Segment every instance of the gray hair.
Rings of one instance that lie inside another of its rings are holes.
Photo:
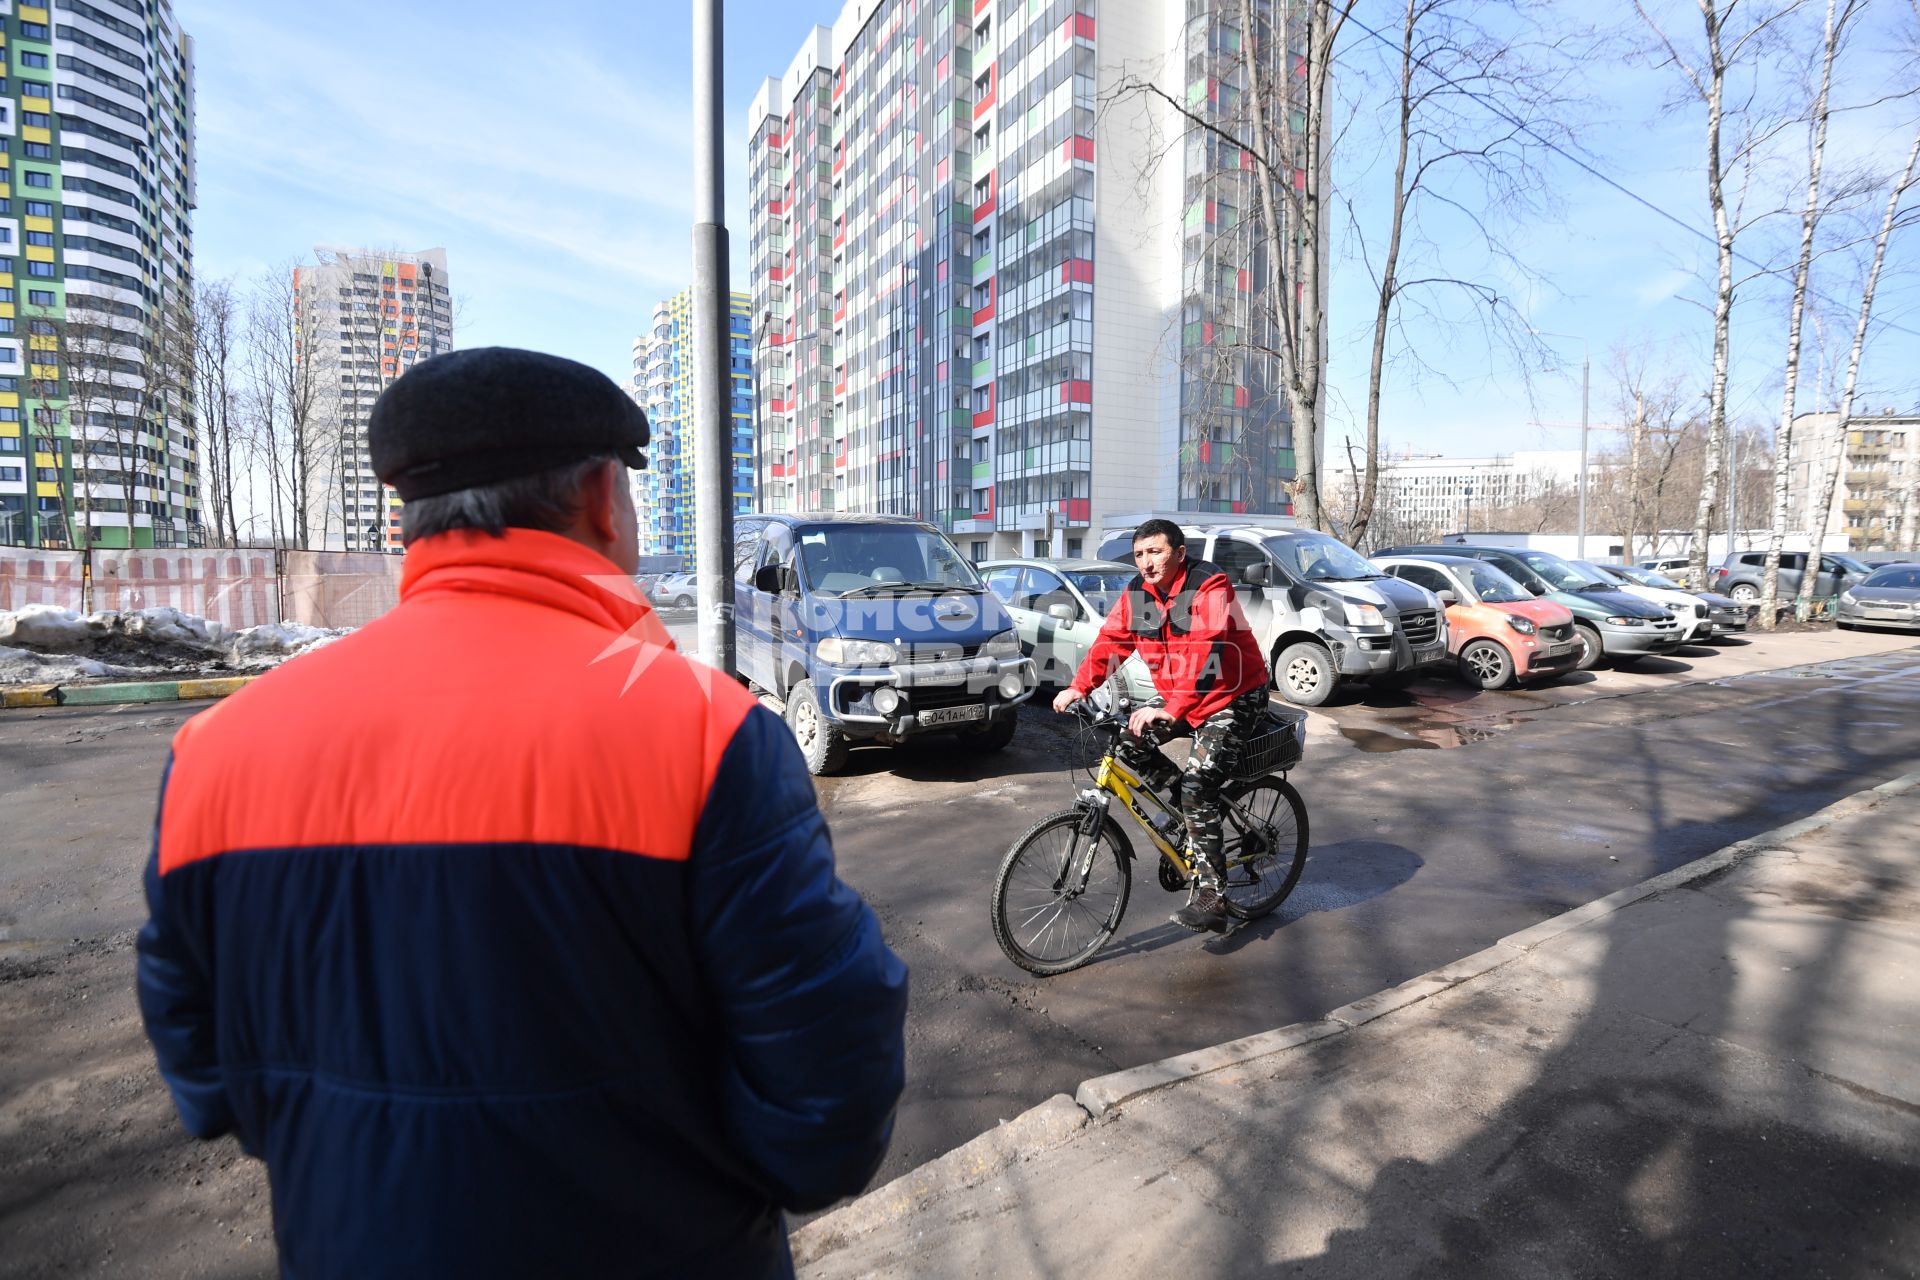
[[[401,510],[402,540],[407,546],[420,539],[455,530],[477,530],[499,537],[508,527],[563,532],[577,519],[583,507],[582,488],[586,477],[595,469],[614,459],[611,455],[601,455],[521,477],[407,502]]]

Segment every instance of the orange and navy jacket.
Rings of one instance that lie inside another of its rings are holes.
[[[1167,710],[1175,718],[1194,726],[1225,708],[1234,698],[1270,683],[1260,648],[1244,617],[1228,574],[1208,561],[1187,560],[1184,574],[1158,593],[1136,575],[1109,614],[1070,687],[1084,697],[1136,651],[1148,667]]]
[[[295,1276],[791,1274],[780,1210],[818,1209],[863,1187],[883,1157],[903,1079],[906,973],[865,904],[839,880],[811,782],[786,726],[737,685],[677,653],[624,574],[592,551],[555,535],[514,529],[501,538],[459,532],[422,540],[407,551],[400,606],[356,633],[298,659],[184,725],[175,739],[145,882],[151,917],[138,939],[138,989],[147,1030],[185,1127],[202,1138],[230,1132],[268,1165],[282,1272]]]

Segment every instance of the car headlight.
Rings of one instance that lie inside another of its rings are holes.
[[[1671,605],[1670,612],[1677,618],[1682,618],[1691,616],[1691,606],[1677,605]]]
[[[1625,627],[1637,627],[1646,625],[1646,619],[1632,616],[1619,615],[1617,616],[1609,616],[1604,620],[1611,625]]]
[[[1386,625],[1386,620],[1381,610],[1375,605],[1360,602],[1342,601],[1348,625],[1382,627]]]
[[[1839,599],[1840,603],[1852,605],[1856,599],[1851,589],[1848,589],[1840,594]]]
[[[979,656],[983,658],[1005,658],[1018,657],[1022,651],[1016,632],[1010,629],[993,636],[983,644],[979,650]]]
[[[1534,635],[1537,631],[1537,625],[1531,620],[1521,615],[1506,615],[1506,619],[1510,627],[1517,632],[1524,635]]]
[[[815,651],[822,661],[836,665],[859,666],[889,665],[897,660],[898,648],[891,643],[829,636],[819,641]]]

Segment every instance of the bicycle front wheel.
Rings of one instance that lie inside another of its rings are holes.
[[[1004,857],[992,888],[990,908],[993,933],[1003,952],[1019,967],[1038,976],[1055,976],[1086,964],[1117,931],[1129,899],[1131,847],[1113,818],[1104,816],[1098,834],[1090,838],[1080,833],[1083,811],[1068,810],[1044,818],[1022,835]]]
[[[1269,775],[1232,785],[1224,792],[1225,830],[1224,853],[1227,869],[1225,896],[1230,914],[1250,920],[1271,912],[1293,891],[1304,869],[1308,844],[1308,819],[1304,804],[1294,787],[1283,779]]]

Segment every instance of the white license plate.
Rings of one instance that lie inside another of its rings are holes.
[[[1437,661],[1444,655],[1445,650],[1443,645],[1434,644],[1413,649],[1413,660],[1416,664]]]
[[[931,725],[972,722],[986,719],[986,708],[983,703],[945,708],[940,708],[921,711],[918,715],[919,722],[923,725]]]
[[[1545,651],[1545,656],[1551,658],[1564,656],[1575,651],[1577,642],[1569,641],[1550,645]]]

